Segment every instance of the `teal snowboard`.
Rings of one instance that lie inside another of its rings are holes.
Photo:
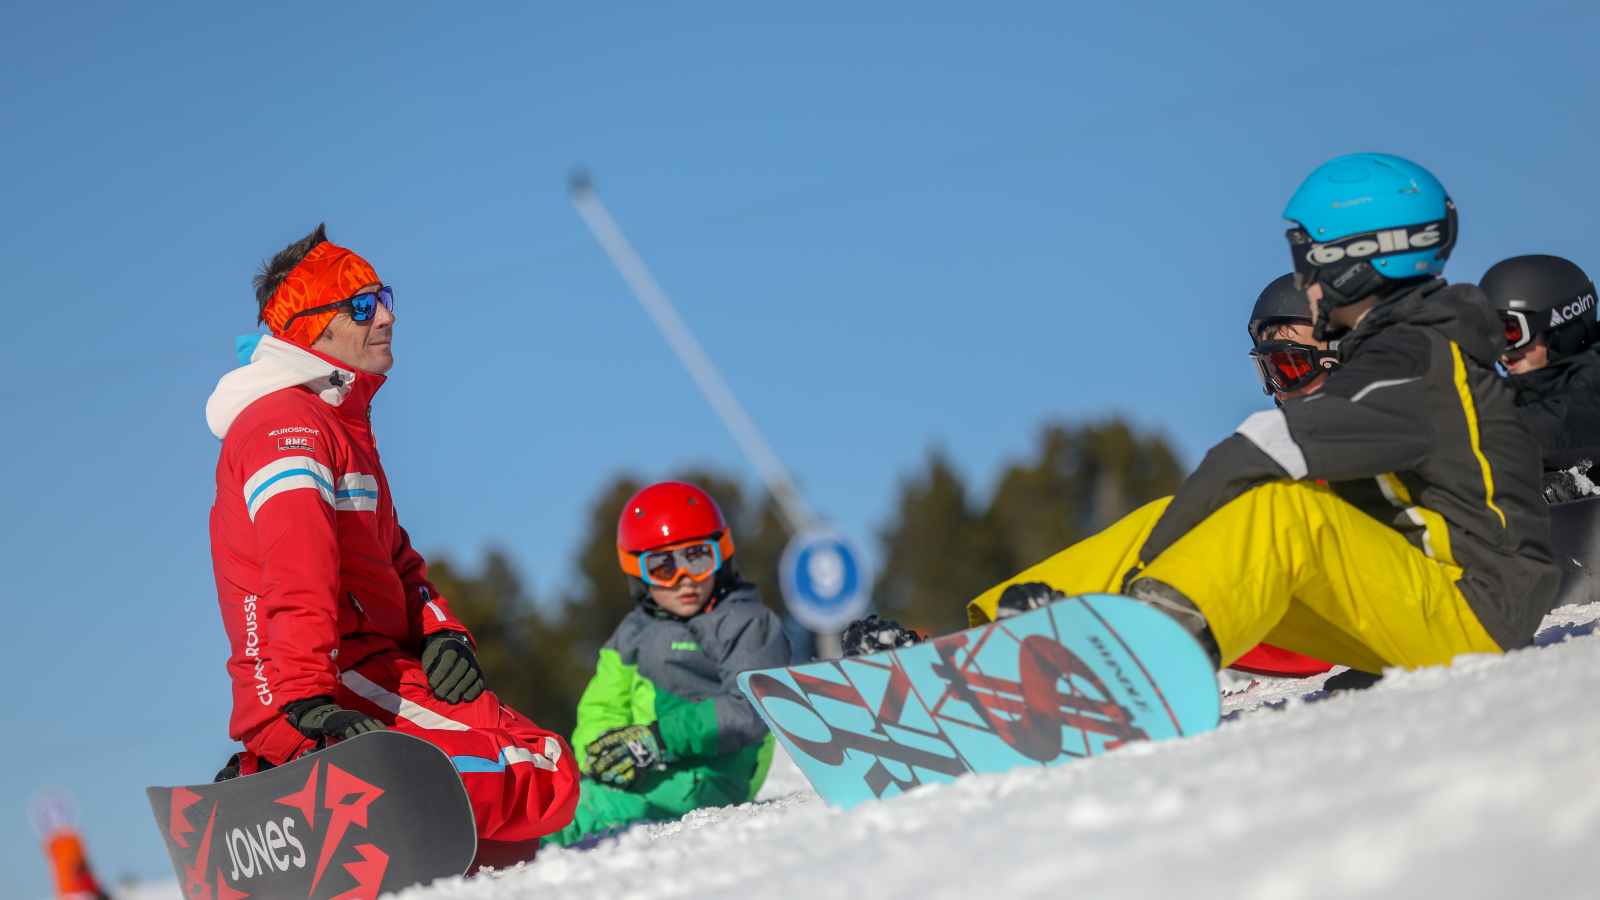
[[[993,773],[1027,765],[1055,765],[1098,754],[1134,741],[1180,737],[1214,729],[1219,721],[1220,697],[1214,672],[1203,649],[1169,617],[1120,595],[1091,594],[1069,598],[1038,610],[906,648],[861,657],[742,673],[738,684],[822,798],[831,805],[848,808],[866,800],[893,796],[923,784],[949,782],[968,772]]]

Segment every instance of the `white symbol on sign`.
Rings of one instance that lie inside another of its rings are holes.
[[[76,825],[77,819],[76,805],[71,795],[61,788],[47,785],[42,787],[35,792],[30,804],[30,818],[34,828],[40,835],[48,835],[59,830],[70,830]]]
[[[846,565],[841,555],[834,546],[825,545],[812,551],[807,561],[807,573],[816,596],[820,599],[832,599],[838,596],[844,586],[846,578]]]
[[[798,533],[786,547],[780,563],[780,583],[787,608],[793,617],[807,628],[819,633],[837,633],[863,614],[870,600],[874,574],[866,554],[852,538],[838,529],[823,526]]]

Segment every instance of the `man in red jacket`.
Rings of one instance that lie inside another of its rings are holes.
[[[273,335],[239,342],[250,362],[221,379],[207,406],[208,425],[223,442],[210,524],[214,570],[231,653],[227,665],[235,694],[229,734],[247,748],[218,778],[281,764],[334,740],[385,728],[413,734],[442,747],[461,772],[476,814],[481,862],[498,865],[530,857],[540,838],[569,823],[578,797],[576,767],[566,742],[501,704],[484,685],[472,638],[427,578],[426,565],[399,524],[371,429],[370,403],[392,365],[393,294],[362,257],[328,242],[322,228],[281,252],[255,278],[260,321],[270,325]]]

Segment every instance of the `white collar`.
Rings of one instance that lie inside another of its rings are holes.
[[[224,438],[234,421],[249,405],[273,392],[294,386],[305,385],[331,406],[338,407],[348,394],[357,375],[355,371],[334,365],[293,343],[270,336],[263,336],[251,356],[250,363],[224,375],[208,400],[206,408],[207,422],[215,437]]]

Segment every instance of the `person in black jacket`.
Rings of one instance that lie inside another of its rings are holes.
[[[1456,231],[1455,208],[1434,176],[1408,160],[1382,154],[1356,154],[1327,162],[1301,185],[1285,212],[1298,280],[1313,303],[1317,335],[1337,348],[1339,365],[1317,392],[1247,418],[1234,435],[1213,448],[1177,492],[1123,579],[1126,594],[1171,615],[1225,666],[1262,641],[1367,672],[1445,663],[1462,652],[1499,652],[1529,644],[1560,580],[1540,488],[1540,452],[1494,366],[1505,347],[1504,328],[1480,289],[1439,279]]]
[[[1505,259],[1489,269],[1480,285],[1502,319],[1508,346],[1501,358],[1520,413],[1540,445],[1546,469],[1566,468],[1586,459],[1600,459],[1600,348],[1594,346],[1596,327],[1596,291],[1592,280],[1576,264],[1556,256],[1530,255]]]

